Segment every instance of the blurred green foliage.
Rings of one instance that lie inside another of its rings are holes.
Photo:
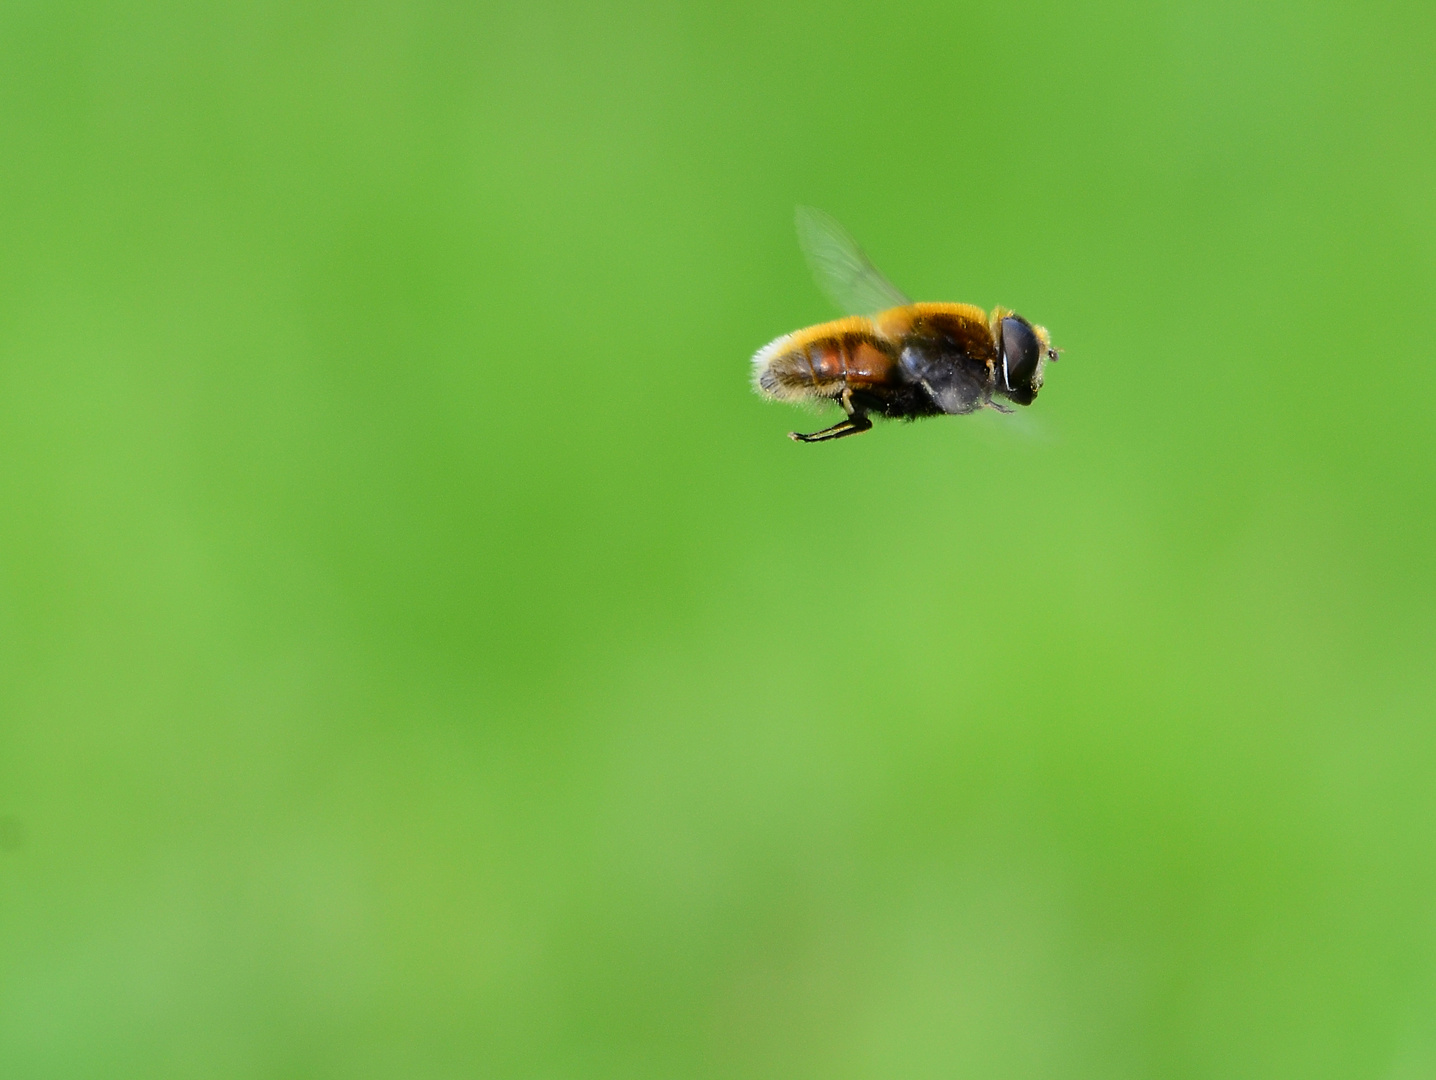
[[[609,5],[404,3],[16,3],[0,12],[0,1071],[8,1077],[1393,1078],[1436,1075],[1436,512],[1436,411],[1428,330],[1436,283],[1436,14],[1429,4]],[[751,395],[747,358],[774,335],[831,316],[797,254],[790,217],[798,201],[834,212],[913,296],[1012,306],[1048,326],[1066,353],[1017,434],[994,416],[896,426],[829,446],[794,446],[782,434],[814,419]]]

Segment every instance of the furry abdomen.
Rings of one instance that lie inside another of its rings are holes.
[[[819,325],[782,336],[761,349],[753,358],[755,387],[764,394],[787,402],[838,398],[844,390],[860,391],[895,385],[901,379],[895,345],[877,333],[871,320],[864,317],[851,317]]]

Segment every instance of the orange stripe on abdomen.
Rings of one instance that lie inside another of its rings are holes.
[[[858,330],[826,334],[801,332],[791,337],[783,351],[769,361],[769,369],[778,380],[789,386],[799,385],[821,393],[840,393],[844,387],[859,388],[888,382],[895,370],[895,358],[887,346],[873,335]]]
[[[845,388],[857,390],[888,385],[898,380],[897,347],[884,336],[876,332],[872,322],[864,317],[850,317],[804,329],[771,342],[755,356],[755,383],[765,394],[785,400],[796,400],[838,397]]]
[[[887,383],[895,371],[894,357],[875,340],[865,335],[843,334],[811,340],[802,347],[803,368],[810,373],[810,382],[815,388],[834,387],[837,392],[845,387],[854,389]]]

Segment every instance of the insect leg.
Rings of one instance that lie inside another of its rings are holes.
[[[816,442],[827,441],[864,432],[872,428],[872,422],[867,418],[866,413],[853,404],[850,389],[844,389],[838,400],[847,414],[847,419],[826,429],[808,434],[790,432],[789,437],[795,441],[808,442]]]
[[[869,430],[872,426],[872,422],[865,417],[852,417],[826,429],[808,434],[790,432],[789,437],[795,441],[806,442],[817,442],[826,441],[860,433]]]

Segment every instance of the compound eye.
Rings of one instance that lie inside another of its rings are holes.
[[[1009,391],[1029,388],[1037,367],[1040,351],[1038,339],[1031,325],[1019,316],[1006,316],[1002,321],[1003,357],[1003,378]]]

